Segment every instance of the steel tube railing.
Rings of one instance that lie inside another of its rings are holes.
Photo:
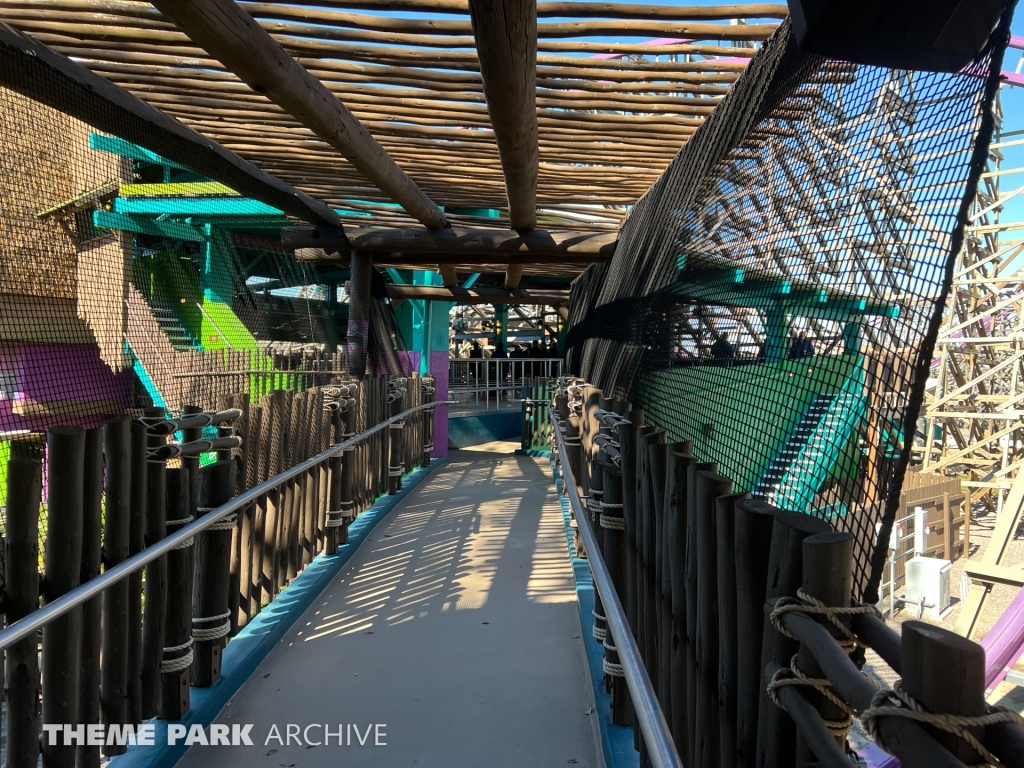
[[[319,454],[292,467],[239,495],[190,524],[165,537],[155,544],[45,606],[0,632],[0,652],[31,635],[54,620],[83,604],[149,563],[166,554],[182,543],[233,513],[238,512],[284,482],[303,473],[381,430],[415,412],[443,405],[452,405],[455,401],[437,401],[423,404],[406,410],[345,441],[336,444]]]
[[[562,469],[565,493],[569,500],[588,558],[595,586],[601,599],[608,628],[611,632],[618,657],[653,768],[682,768],[682,763],[636,644],[607,566],[604,561],[589,519],[570,472],[561,427],[556,421],[554,428],[559,459]]]

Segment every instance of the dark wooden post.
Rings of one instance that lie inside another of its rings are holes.
[[[387,483],[387,493],[394,496],[401,487],[401,477],[403,469],[401,458],[401,438],[403,425],[401,421],[390,424],[386,431]],[[403,400],[401,388],[401,384],[393,384],[389,380],[388,385],[388,407],[386,413],[386,418],[392,418],[401,412],[403,408]]]
[[[365,375],[367,363],[367,344],[369,331],[370,291],[372,269],[372,254],[353,250],[350,261],[351,271],[347,287],[349,295],[347,346],[348,373],[361,380]]]
[[[8,499],[6,523],[6,615],[9,625],[26,617],[38,610],[39,581],[38,562],[38,528],[41,499],[42,475],[40,462],[30,458],[16,458],[7,463]],[[7,710],[6,747],[6,765],[12,768],[35,768],[38,761],[40,742],[39,702],[40,684],[37,636],[33,634],[5,650],[5,697]]]
[[[104,429],[104,449],[106,469],[106,500],[103,543],[103,564],[106,569],[111,569],[125,560],[128,554],[130,533],[129,513],[131,494],[131,422],[127,416],[107,422]],[[127,694],[126,690],[129,629],[129,580],[125,579],[109,588],[103,593],[103,614],[101,692],[101,706],[103,723],[127,725]],[[125,753],[126,745],[104,745],[104,755],[111,756]]]
[[[748,498],[747,492],[721,496],[716,500],[715,511],[716,535],[717,592],[718,638],[719,643],[718,692],[720,736],[720,768],[737,768],[737,671],[739,660],[740,637],[737,632],[737,603],[735,533],[737,512],[735,503]],[[743,650],[747,652],[748,638],[742,637]]]
[[[971,717],[985,715],[985,653],[981,646],[946,629],[912,619],[902,624],[902,673],[904,690],[928,712]],[[973,748],[957,736],[930,726],[924,726],[934,738],[964,764],[973,765],[980,761],[980,757]],[[984,743],[984,728],[976,727],[967,731]]]
[[[262,556],[266,526],[267,501],[264,495],[258,499],[254,507],[251,537],[251,545],[249,614],[254,615],[260,611],[263,603]],[[260,473],[260,469],[264,464],[263,452],[266,444],[265,435],[267,425],[264,420],[266,411],[262,404],[250,407],[247,434],[250,444],[247,456],[249,467],[247,489],[259,484],[264,480]]]
[[[283,555],[286,559],[287,567],[285,572],[286,580],[282,586],[295,578],[300,570],[300,524],[303,490],[304,485],[298,476],[286,482],[285,493],[286,497],[285,510],[285,537]],[[298,461],[303,442],[301,429],[303,412],[305,408],[305,395],[300,393],[291,398],[291,406],[288,421],[288,438],[285,444],[288,458],[288,467],[294,466]]]
[[[316,483],[317,469],[313,468],[305,471],[299,480],[302,487],[302,500],[300,521],[301,541],[300,562],[303,568],[309,564],[315,556],[315,535]],[[319,390],[307,392],[305,397],[303,450],[299,457],[299,461],[304,461],[316,454],[317,427],[321,408],[321,394]]]
[[[167,599],[166,557],[162,557],[148,563],[145,570],[145,597],[143,619],[143,638],[141,684],[142,720],[147,720],[157,715],[160,693],[160,666],[163,654]],[[166,534],[166,462],[158,459],[150,459],[147,468],[147,485],[145,543],[147,548],[156,545]],[[151,434],[148,443],[149,449],[155,449],[166,443],[165,437]],[[144,413],[146,417],[154,418],[165,416],[162,408],[147,408]]]
[[[197,568],[193,601],[193,622],[194,653],[193,678],[195,687],[208,687],[219,679],[224,640],[230,629],[229,594],[229,563],[232,532],[235,522],[230,515],[226,520],[214,524],[198,537]],[[218,461],[200,469],[200,487],[201,513],[211,510],[229,501],[234,488],[236,466],[234,461]]]
[[[261,560],[261,569],[262,593],[268,603],[278,592],[278,558],[281,522],[282,494],[280,486],[267,493],[266,508]],[[264,418],[267,424],[260,452],[261,458],[261,478],[265,480],[279,473],[280,469],[283,431],[282,411],[283,393],[276,391],[266,397]]]
[[[687,744],[690,754],[682,759],[688,764],[695,764],[700,756],[696,729],[700,680],[698,666],[698,654],[697,631],[699,596],[699,562],[701,553],[698,542],[699,503],[698,494],[698,472],[716,472],[718,466],[713,463],[691,464],[687,469],[687,505],[685,545],[686,551],[684,575],[686,623],[685,640],[686,644],[687,724]]]
[[[691,508],[690,515],[695,516],[696,540],[698,601],[696,615],[697,698],[694,753],[695,757],[694,765],[703,768],[715,768],[719,763],[720,740],[718,682],[719,645],[717,608],[718,594],[716,499],[732,494],[732,481],[713,472],[699,470],[696,474],[695,508]]]
[[[650,676],[648,642],[648,615],[649,608],[647,596],[648,591],[644,544],[645,538],[645,529],[648,524],[650,501],[650,493],[648,469],[648,454],[651,441],[658,432],[657,427],[645,426],[637,430],[634,498],[636,507],[634,548],[636,553],[635,594],[636,616],[636,627],[634,633],[640,655]],[[634,746],[640,752],[641,766],[646,759],[646,749],[639,728],[634,727]]]
[[[167,600],[165,637],[160,668],[160,692],[158,716],[166,720],[180,720],[190,709],[190,668],[193,657],[191,625],[192,615],[194,553],[193,540],[188,540],[184,546],[180,545],[166,556],[167,578]],[[190,500],[191,478],[188,468],[170,468],[166,472],[166,524],[168,535],[193,522]]]
[[[764,627],[764,609],[773,526],[776,508],[762,501],[749,499],[736,502],[735,509],[736,619],[736,634],[742,641],[742,650],[739,654],[736,675],[736,762],[737,768],[753,768],[756,759],[758,730],[757,723],[761,686],[761,650]]]
[[[670,572],[665,569],[666,543],[664,532],[667,528],[666,491],[667,454],[671,452],[672,447],[660,441],[650,449],[649,462],[651,477],[651,504],[653,514],[651,518],[649,552],[652,561],[650,570],[653,580],[651,596],[654,615],[657,678],[654,682],[665,718],[671,723],[671,621]]]
[[[853,579],[853,536],[847,532],[833,532],[811,536],[803,540],[803,570],[802,589],[809,595],[832,607],[844,607],[850,605]],[[843,721],[846,716],[845,711],[816,691],[812,689],[805,692],[805,698],[818,712],[824,721]],[[802,673],[811,678],[822,678],[824,674],[815,657],[805,644],[801,643],[797,658],[797,664]],[[798,732],[797,758],[803,763],[814,762],[816,757]],[[822,624],[833,637],[843,639],[842,633],[823,616],[812,614],[812,619]],[[836,736],[839,748],[845,748],[845,737]],[[849,617],[838,616],[842,624],[849,625]]]
[[[325,554],[330,555],[336,554],[338,546],[339,530],[346,522],[342,515],[341,504],[341,491],[343,452],[334,454],[328,461],[328,479],[329,487],[327,513],[325,523]],[[344,423],[344,397],[337,408],[331,412],[334,442],[335,446],[343,441]]]
[[[128,577],[128,641],[126,698],[127,704],[127,723],[137,723],[142,721],[141,681],[142,663],[142,571],[138,570]],[[131,500],[129,514],[129,557],[142,551],[145,545],[145,531],[147,487],[147,450],[148,432],[144,424],[138,422],[131,424]]]
[[[101,566],[102,508],[103,486],[103,429],[95,428],[86,431],[83,476],[83,502],[82,549],[80,571],[80,584],[89,581],[99,576]],[[101,619],[102,598],[98,596],[82,605],[78,723],[90,724],[100,723],[100,699]],[[100,750],[98,745],[82,744],[77,747],[77,768],[98,768],[100,763]]]
[[[803,541],[811,535],[831,532],[832,528],[827,522],[804,514],[780,511],[775,514],[767,582],[766,599],[781,597],[795,597],[803,579]],[[787,768],[795,763],[796,726],[787,713],[776,706],[762,685],[759,706],[757,768]],[[763,623],[761,666],[762,671],[771,661],[785,667],[798,649],[798,643],[780,634],[765,617]]]
[[[628,414],[629,423],[620,424],[618,438],[619,443],[623,506],[623,515],[625,528],[623,545],[625,556],[624,606],[632,634],[636,635],[637,606],[636,602],[636,517],[637,513],[636,476],[637,434],[643,423],[644,415],[642,410],[634,410]]]
[[[82,427],[56,426],[47,431],[48,517],[44,561],[45,577],[43,593],[48,604],[79,586],[82,549],[85,431]],[[45,694],[42,700],[42,723],[47,724],[77,724],[81,614],[80,609],[75,609],[43,627],[42,676],[45,686]],[[52,746],[44,737],[42,745],[42,763],[44,768],[75,768],[76,747],[64,744],[62,739]]]
[[[599,521],[604,533],[604,556],[620,601],[625,599],[625,550],[623,508],[623,487],[621,470],[615,466],[609,465],[604,468],[603,499]],[[609,674],[611,678],[612,721],[618,725],[629,725],[629,694],[624,675],[618,667],[619,663],[615,640],[609,631],[605,643]]]
[[[685,567],[687,520],[687,468],[697,462],[689,454],[688,443],[676,443],[671,446],[667,457],[666,476],[666,513],[668,521],[668,529],[665,546],[668,556],[668,567],[670,583],[671,631],[671,650],[669,664],[671,715],[669,725],[679,754],[687,754],[688,718],[693,715],[688,709],[686,679],[687,670],[686,655],[686,612]]]

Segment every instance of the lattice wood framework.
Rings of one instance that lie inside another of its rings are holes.
[[[1006,124],[996,101],[997,130],[973,210],[966,243],[959,256],[946,316],[938,337],[934,392],[926,405],[926,431],[923,449],[923,467],[926,471],[967,474],[966,486],[980,490],[979,496],[991,507],[1000,506],[1024,461],[1024,295],[1021,284],[1024,273],[1019,256],[1024,252],[1023,223],[1016,217],[1005,213],[1006,204],[1024,189],[1018,182],[1005,183],[1019,170],[1004,162],[1004,150],[1020,144],[1024,130]]]
[[[437,228],[446,222],[468,226],[610,231],[616,229],[627,208],[646,191],[746,67],[757,42],[767,38],[786,14],[785,5],[665,6],[579,2],[540,2],[522,29],[536,26],[536,52],[510,44],[506,60],[525,66],[526,76],[511,89],[529,89],[535,102],[536,132],[493,128],[520,120],[523,100],[486,85],[502,67],[480,68],[477,45],[509,42],[501,36],[516,30],[489,27],[484,5],[471,16],[467,0],[326,0],[313,7],[296,0],[237,4],[270,35],[253,50],[281,49],[339,100],[370,137],[367,144],[324,136],[314,119],[269,87],[262,89],[225,48],[198,31],[205,8],[225,3],[154,3],[174,20],[151,5],[123,0],[3,0],[0,19],[61,52],[316,199],[351,210],[373,212],[377,225]],[[363,167],[374,143],[379,143],[379,169],[408,176],[406,210],[387,204],[401,196],[381,194],[388,186]],[[536,210],[509,217],[509,203],[529,206],[532,192]],[[512,288],[517,264],[498,265]],[[506,17],[534,4],[508,0]],[[435,203],[445,209],[442,219],[430,211]],[[595,42],[594,38],[612,36],[623,42]],[[535,183],[530,180],[528,163],[536,163]],[[480,217],[481,210],[498,212],[498,217]]]

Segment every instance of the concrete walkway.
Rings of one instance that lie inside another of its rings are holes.
[[[217,723],[251,725],[252,747],[191,747],[179,767],[310,768],[332,766],[543,767],[603,765],[594,702],[583,649],[574,585],[558,506],[546,460],[512,456],[515,443],[498,443],[458,452],[372,532],[362,548],[223,710]],[[323,740],[324,728],[309,724],[328,724],[333,735],[345,723],[345,746],[306,744]],[[265,740],[275,724],[285,742],[289,723],[295,726],[291,745]],[[383,725],[367,736],[368,724]]]

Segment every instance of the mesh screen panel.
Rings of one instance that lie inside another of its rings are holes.
[[[187,403],[214,410],[223,396],[242,393],[254,401],[274,389],[300,390],[334,381],[346,372],[343,356],[347,313],[347,264],[315,265],[299,261],[280,241],[281,228],[306,222],[195,170],[210,167],[197,148],[193,161],[171,160],[143,146],[146,139],[116,106],[101,103],[89,90],[57,78],[38,78],[30,71],[7,80],[13,88],[0,87],[0,507],[6,504],[6,470],[9,457],[32,454],[45,459],[44,431],[58,423],[98,427],[110,418],[154,404],[176,413]],[[403,344],[390,305],[378,296],[373,302],[370,362],[375,371],[401,373]],[[88,124],[72,116],[89,115]],[[10,53],[0,45],[0,59]]]
[[[622,229],[613,262],[591,268],[574,283],[566,352],[570,369],[605,392],[644,408],[646,421],[667,430],[673,440],[692,440],[696,457],[713,462],[737,487],[785,509],[818,515],[855,534],[858,594],[873,601],[955,258],[991,136],[991,107],[1009,24],[1010,10],[977,63],[959,74],[908,72],[828,60],[798,51],[788,21],[763,47],[725,99],[631,212]]]

